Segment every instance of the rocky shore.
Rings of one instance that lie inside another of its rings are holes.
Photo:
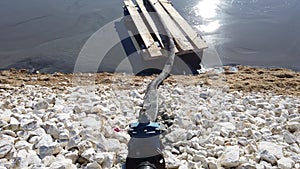
[[[163,114],[160,120],[167,124],[172,124],[162,136],[164,147],[164,154],[168,168],[191,169],[243,168],[252,169],[259,168],[281,169],[300,168],[300,73],[282,69],[267,69],[237,66],[209,70],[196,76],[170,76],[159,89],[160,110]],[[100,169],[121,168],[127,155],[127,143],[130,138],[127,132],[127,125],[136,120],[143,101],[144,93],[147,85],[155,76],[142,77],[123,74],[111,74],[105,73],[95,74],[95,85],[92,91],[83,86],[76,86],[73,82],[73,74],[66,74],[58,73],[52,74],[30,73],[26,70],[8,70],[0,72],[0,168],[48,168],[55,169],[62,168],[71,169],[75,168]]]

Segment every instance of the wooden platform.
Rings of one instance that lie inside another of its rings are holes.
[[[152,59],[158,57],[164,56],[165,47],[163,33],[164,31],[162,26],[159,21],[159,17],[165,23],[173,38],[176,45],[176,54],[179,55],[195,52],[201,51],[207,47],[206,43],[202,38],[187,22],[177,11],[173,6],[170,1],[166,0],[135,0],[136,4],[131,0],[124,0],[125,7],[124,8],[128,13],[131,17],[133,23],[138,33],[137,33],[140,38],[136,39],[139,45],[137,50],[142,51],[145,57],[145,58]]]

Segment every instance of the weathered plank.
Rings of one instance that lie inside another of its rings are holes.
[[[189,38],[195,45],[198,49],[204,49],[208,47],[204,40],[202,39],[201,38],[190,25],[178,12],[168,0],[159,0],[162,5],[167,12],[168,12],[175,22],[179,25]]]
[[[158,38],[158,41],[159,39],[161,46],[162,44],[162,48],[164,48],[164,44],[162,40],[160,34],[160,30],[163,28],[159,28],[159,25],[155,24],[155,21],[151,16],[147,10],[143,1],[144,0],[136,0],[136,1],[138,5],[145,17],[145,18],[149,24],[152,30]],[[175,53],[178,53],[178,50],[175,46]]]
[[[153,38],[151,35],[149,30],[143,21],[143,20],[136,8],[134,4],[131,0],[125,0],[124,3],[126,7],[129,12],[131,17],[134,22],[139,33],[147,49],[150,49],[151,53],[150,52],[151,57],[155,57],[163,55],[162,54],[159,47],[157,47]]]
[[[173,20],[168,14],[162,6],[157,0],[148,0],[151,4],[155,10],[158,14],[166,25],[176,42],[183,51],[189,51],[194,49],[194,48],[187,38],[184,35]]]
[[[153,20],[147,10],[143,2],[143,0],[136,0],[137,4],[142,12],[145,18],[149,24],[153,32],[156,36],[162,45],[163,45],[161,37],[160,38],[159,32]]]

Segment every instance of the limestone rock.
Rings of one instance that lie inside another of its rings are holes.
[[[28,143],[27,141],[21,140],[17,142],[16,141],[15,145],[14,145],[17,150],[23,149],[27,149],[28,150],[32,149],[33,145],[33,144]]]
[[[59,153],[61,150],[61,148],[58,143],[52,142],[53,143],[44,144],[38,147],[38,154],[39,154],[41,158],[43,158],[47,156]]]
[[[49,105],[50,104],[46,101],[43,101],[39,102],[33,106],[34,110],[48,109]]]
[[[50,155],[51,156],[46,156],[46,157],[42,159],[42,163],[47,167],[48,167],[53,163],[55,162],[56,158],[54,156]]]
[[[287,127],[290,132],[294,132],[298,130],[300,130],[300,122],[297,122],[293,121],[291,122],[287,122]]]
[[[284,138],[286,142],[286,143],[291,144],[295,143],[297,140],[297,138],[295,136],[288,132],[287,132],[285,133],[284,134]]]
[[[292,159],[284,157],[280,159],[277,161],[278,168],[279,167],[281,169],[290,169],[294,167],[294,163],[295,163]]]
[[[12,145],[8,144],[0,146],[0,158],[2,158],[6,156],[12,149],[13,148]]]
[[[177,128],[178,129],[175,129],[171,132],[169,133],[165,136],[166,140],[172,143],[178,142],[179,141],[183,141],[187,140],[187,135],[186,137],[187,131],[185,129],[181,129]]]
[[[103,154],[104,156],[104,160],[102,164],[102,168],[105,169],[111,169],[115,163],[116,161],[115,153],[108,152],[104,152]]]
[[[225,151],[222,157],[221,158],[221,165],[225,167],[237,167],[239,165],[239,161],[240,151],[238,146],[227,146],[226,148],[225,146]]]
[[[100,164],[102,164],[104,162],[105,156],[101,153],[96,153],[93,158],[95,158],[93,160]]]
[[[65,156],[67,159],[71,159],[74,164],[77,160],[79,156],[78,154],[78,150],[74,149],[75,150],[69,151],[65,154]]]
[[[272,154],[267,150],[263,150],[260,154],[262,160],[264,160],[272,164],[273,166],[275,164],[277,160],[274,154]]]
[[[89,148],[89,149],[84,150],[82,154],[81,153],[81,157],[82,157],[90,161],[92,159],[96,152],[95,151],[93,148]]]
[[[99,121],[100,120],[92,117],[87,117],[83,119],[82,120],[82,126],[86,127],[90,127],[94,129],[98,129],[101,125],[101,122]]]
[[[52,122],[46,122],[44,126],[43,127],[47,134],[49,134],[54,138],[56,139],[59,138],[59,134],[60,132],[57,126],[58,125]]]
[[[28,120],[21,120],[21,128],[27,131],[31,131],[37,128],[38,122],[35,120],[32,119]]]
[[[217,160],[216,159],[212,157],[208,157],[205,161],[206,165],[208,169],[218,169],[217,162]]]
[[[50,166],[51,169],[63,169],[61,168],[66,169],[77,169],[76,165],[72,164],[72,161],[69,159],[63,159],[65,160],[54,161]]]
[[[39,165],[41,164],[41,160],[38,156],[36,152],[33,150],[27,150],[23,149],[19,151],[18,152],[16,158],[16,160],[14,166],[18,168],[27,168],[31,165]]]
[[[279,159],[280,158],[284,157],[283,156],[282,146],[276,144],[272,142],[269,142],[263,141],[259,143],[258,147],[258,151],[261,152],[265,150],[269,151],[267,152]]]
[[[3,117],[0,116],[0,127],[1,129],[4,125],[5,126],[9,124],[5,121],[1,119]]]
[[[101,165],[100,165],[96,162],[90,162],[92,163],[88,163],[84,169],[102,169]]]
[[[256,166],[252,164],[248,163],[243,163],[245,164],[241,164],[237,169],[256,169]]]
[[[230,130],[236,130],[236,128],[234,124],[230,122],[220,122],[216,124],[218,125],[225,128],[225,129]]]

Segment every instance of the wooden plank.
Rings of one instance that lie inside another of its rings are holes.
[[[161,17],[163,21],[166,25],[176,42],[182,50],[186,51],[191,50],[195,49],[194,48],[189,41],[184,35],[173,20],[172,19],[161,5],[157,0],[148,0],[151,4],[155,10]]]
[[[143,0],[136,0],[137,3],[139,7],[144,15],[145,18],[149,24],[153,32],[156,36],[160,42],[160,43],[162,46],[163,48],[163,45],[162,40],[159,34],[159,32],[153,20],[145,7]]]
[[[159,0],[162,5],[165,9],[171,16],[175,22],[179,25],[189,38],[191,40],[192,40],[195,45],[198,49],[204,49],[208,47],[204,40],[202,39],[201,38],[196,32],[190,25],[178,12],[168,0]]]
[[[138,5],[145,17],[145,18],[149,24],[155,34],[158,38],[159,41],[162,46],[163,49],[165,47],[160,35],[160,31],[158,31],[163,29],[164,28],[159,28],[158,29],[159,25],[156,25],[153,19],[147,10],[143,1],[144,0],[136,0],[136,1]],[[175,53],[178,53],[179,52],[177,48],[175,46]]]
[[[151,53],[150,52],[151,57],[155,57],[160,56],[163,54],[160,52],[160,48],[155,45],[155,42],[150,33],[142,18],[137,10],[135,6],[131,0],[125,0],[124,3],[125,4],[127,9],[129,12],[131,17],[135,24],[137,29],[145,44],[147,49],[150,49]]]

